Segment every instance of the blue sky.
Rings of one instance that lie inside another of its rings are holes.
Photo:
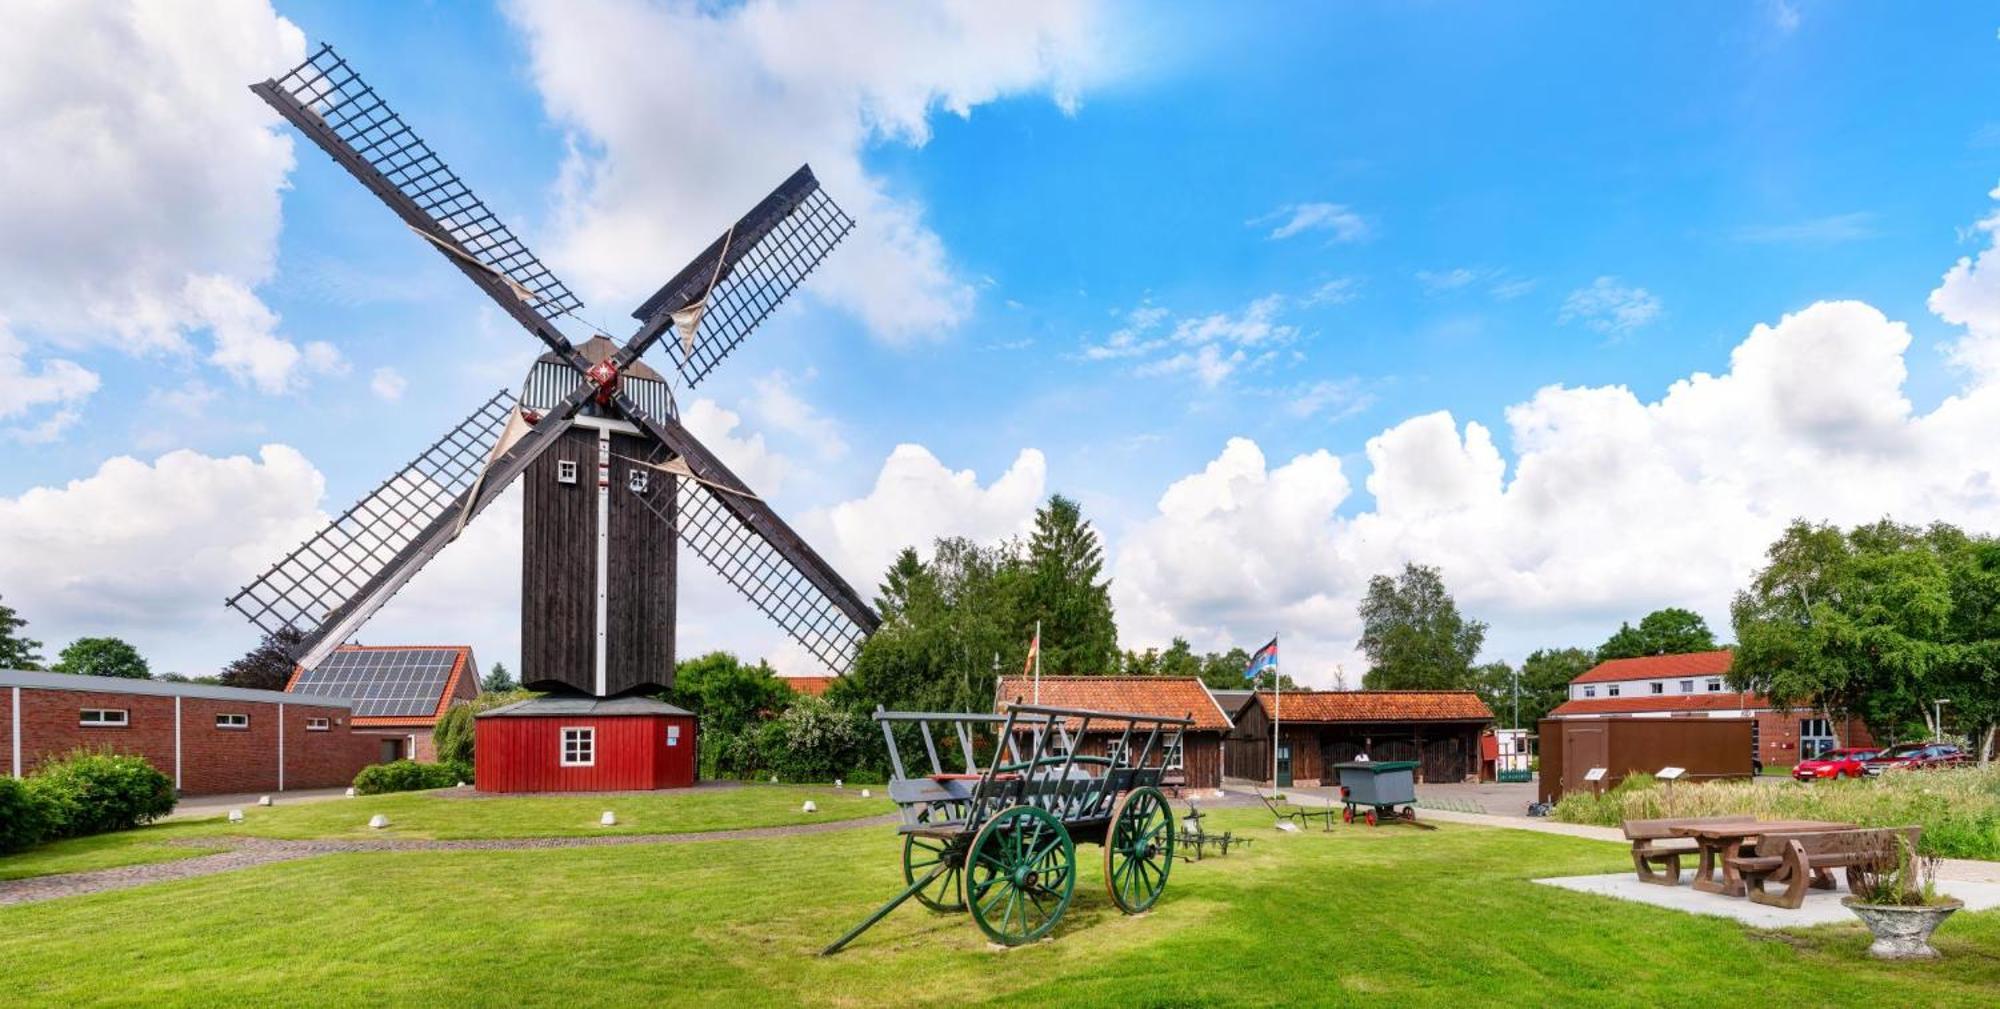
[[[1926,307],[1955,258],[1979,254],[2000,168],[2000,111],[1991,100],[1999,21],[1982,5],[1722,5],[1420,4],[1108,6],[1039,40],[1042,63],[971,82],[883,39],[873,59],[911,62],[908,81],[862,83],[862,121],[878,92],[915,90],[922,133],[872,120],[827,184],[858,215],[878,200],[911,213],[936,244],[941,288],[967,294],[959,309],[889,326],[852,306],[852,287],[926,266],[858,252],[867,270],[822,278],[697,390],[790,464],[772,499],[808,529],[835,530],[841,504],[866,501],[897,445],[913,443],[986,489],[1029,448],[1046,458],[1038,491],[1079,495],[1106,534],[1139,647],[1182,628],[1210,648],[1297,623],[1323,665],[1351,665],[1351,603],[1357,582],[1399,556],[1472,571],[1467,605],[1495,624],[1495,654],[1515,658],[1537,644],[1589,644],[1654,602],[1693,605],[1719,620],[1745,550],[1806,501],[1758,501],[1702,583],[1647,589],[1588,582],[1528,600],[1514,586],[1562,581],[1531,558],[1493,559],[1477,540],[1520,533],[1500,518],[1436,541],[1363,528],[1381,514],[1365,444],[1412,419],[1448,410],[1461,450],[1484,428],[1512,485],[1523,458],[1507,412],[1547,387],[1624,387],[1648,405],[1693,373],[1723,374],[1752,330],[1819,302],[1862,301],[1910,329],[1900,393],[1918,418],[1985,386],[1951,357],[1967,329]],[[341,362],[272,395],[205,359],[200,321],[182,326],[192,351],[130,354],[113,340],[20,321],[62,309],[1,306],[32,369],[58,357],[97,375],[95,392],[61,401],[79,416],[52,439],[0,443],[0,501],[94,477],[108,459],[187,449],[214,460],[290,445],[325,479],[321,511],[340,509],[497,387],[515,384],[537,347],[315,150],[299,141],[285,172],[271,269],[243,271],[284,341],[332,345]],[[594,235],[565,165],[673,176],[675,164],[631,158],[632,144],[564,103],[631,106],[671,138],[685,97],[622,83],[620,55],[590,32],[646,12],[612,2],[573,17],[559,8],[278,3],[309,45],[331,40],[567,278],[566,252]],[[1317,570],[1245,542],[1243,564],[1210,574],[1166,556],[1162,495],[1225,456],[1232,437],[1255,443],[1260,481],[1297,457],[1330,456],[1340,475],[1315,462]],[[671,241],[698,244],[828,139],[772,132],[728,172],[734,192],[686,204]],[[1992,496],[1842,500],[1823,517],[1981,518]],[[201,641],[141,618],[133,632],[180,665],[197,666],[242,645],[205,614]],[[616,272],[574,257],[595,318],[622,336],[633,298]],[[117,629],[128,614],[52,598],[48,634]],[[680,266],[671,249],[644,242],[599,251],[658,281]],[[718,616],[711,642],[760,652],[774,646],[747,621]],[[1227,602],[1146,579],[1208,580],[1218,595],[1247,578],[1255,590]],[[685,23],[750,22],[743,8],[668,9]],[[787,78],[782,67],[752,77],[834,92],[839,76]],[[788,4],[753,4],[771,38],[797,10]],[[686,144],[727,149],[738,139],[693,122]],[[972,534],[1009,531],[1019,516],[995,512],[965,523]],[[995,49],[964,25],[940,30],[973,55]],[[1855,364],[1798,355],[1783,366],[1805,372]],[[726,77],[743,71],[721,60],[681,72]],[[1708,500],[1696,493],[1674,511],[1692,521]],[[604,44],[601,66],[561,62]],[[956,532],[950,513],[910,528]],[[0,582],[10,602],[40,590]],[[1924,472],[1948,489],[1968,474]],[[1595,511],[1616,512],[1628,481]]]

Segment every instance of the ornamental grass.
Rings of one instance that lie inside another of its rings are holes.
[[[1736,814],[1752,814],[1762,818],[1809,819],[1849,822],[1870,827],[1920,825],[1922,853],[1944,857],[2000,860],[2000,763],[1986,767],[1888,772],[1878,777],[1811,782],[1742,780],[1668,785],[1638,774],[1601,796],[1572,790],[1555,806],[1553,816],[1563,822],[1615,826],[1628,819]]]

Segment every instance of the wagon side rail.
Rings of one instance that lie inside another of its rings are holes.
[[[1004,707],[1008,717],[1039,720],[1046,728],[1034,735],[1032,758],[1020,766],[1027,779],[1023,800],[1040,807],[1064,821],[1082,821],[1108,818],[1118,795],[1137,781],[1158,780],[1170,749],[1161,745],[1164,736],[1171,746],[1178,746],[1183,732],[1194,723],[1191,716],[1180,717],[1024,703],[1018,699]],[[1093,723],[1123,727],[1116,756],[1079,755],[1079,744],[1089,737]],[[1061,756],[1045,755],[1050,737],[1060,734],[1066,744]],[[1132,741],[1141,732],[1145,741],[1134,757]],[[1076,723],[1073,739],[1067,731],[1071,722]]]
[[[1033,715],[1023,719],[999,713],[889,711],[879,706],[872,716],[882,731],[891,766],[890,793],[906,826],[917,827],[956,823],[960,831],[971,833],[1004,803],[1011,802],[1017,780],[1001,770],[1003,754],[1019,760],[1019,744],[1012,732],[1017,722],[1045,731],[1045,719]],[[896,736],[900,727],[915,726],[923,750],[906,756]],[[991,733],[994,760],[982,769],[977,748]]]

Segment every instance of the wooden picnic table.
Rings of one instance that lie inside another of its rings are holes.
[[[1811,820],[1766,820],[1729,823],[1715,822],[1683,825],[1672,828],[1674,834],[1693,839],[1699,847],[1699,863],[1691,883],[1693,889],[1737,897],[1746,896],[1747,886],[1739,873],[1730,863],[1744,845],[1766,834],[1820,832],[1857,829],[1853,823]]]

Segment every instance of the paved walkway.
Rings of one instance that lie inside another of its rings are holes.
[[[219,843],[235,845],[231,850],[182,860],[0,882],[0,907],[211,875],[261,865],[336,853],[386,851],[456,851],[544,849],[782,838],[899,822],[897,813],[870,817],[825,822],[704,832],[503,839],[433,840],[418,839],[343,839],[291,840],[245,837],[199,838],[173,842],[206,847]]]
[[[263,795],[269,795],[275,805],[290,805],[346,798],[346,788],[329,788],[266,793],[249,793],[191,796],[179,799],[173,812],[163,819],[174,820],[210,817],[225,813],[231,809],[240,809],[255,806]]]

